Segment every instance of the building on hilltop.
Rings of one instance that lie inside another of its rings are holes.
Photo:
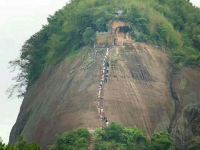
[[[129,23],[121,21],[113,21],[109,24],[108,28],[108,32],[96,32],[96,44],[98,47],[102,47],[116,45],[124,45],[124,43],[128,43],[126,42],[131,40],[131,38],[129,36],[130,27]]]

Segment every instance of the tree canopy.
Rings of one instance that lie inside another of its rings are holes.
[[[24,44],[21,50],[21,56],[17,61],[13,61],[13,64],[20,66],[21,72],[16,79],[22,86],[26,86],[28,88],[37,80],[45,68],[53,66],[68,56],[69,53],[79,50],[85,45],[91,45],[95,40],[95,31],[107,31],[109,22],[115,20],[119,20],[129,22],[132,30],[130,32],[132,37],[137,41],[141,41],[155,44],[167,48],[175,64],[179,67],[190,65],[200,66],[200,9],[195,7],[187,0],[143,0],[145,1],[137,0],[71,0],[71,2],[58,11],[52,16],[48,16],[48,25],[43,26],[43,28],[28,39]],[[118,10],[122,10],[123,14],[119,16],[115,14]]]
[[[97,150],[172,150],[174,149],[173,142],[170,135],[167,133],[158,133],[154,134],[150,141],[149,139],[148,139],[141,130],[142,129],[134,128],[127,128],[115,123],[112,123],[108,128],[102,129],[97,129],[93,135],[86,129],[79,129],[69,132],[65,133],[62,135],[58,136],[58,137],[54,145],[50,146],[50,150],[87,150],[89,145],[89,143],[91,136],[95,136],[94,149]]]
[[[29,143],[26,141],[21,137],[20,136],[18,143],[17,141],[16,145],[9,145],[9,144],[7,145],[3,143],[4,142],[0,140],[0,150],[41,150],[40,146],[36,144],[30,143]]]

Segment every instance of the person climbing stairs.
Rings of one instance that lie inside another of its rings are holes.
[[[109,123],[104,107],[104,100],[103,96],[104,88],[105,84],[108,82],[109,72],[109,54],[110,50],[111,49],[107,48],[103,60],[101,72],[101,77],[98,90],[97,99],[97,111],[100,118],[102,128],[108,127]]]

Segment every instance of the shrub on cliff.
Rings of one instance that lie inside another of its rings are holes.
[[[85,44],[90,44],[90,45],[94,43],[95,41],[95,32],[91,27],[87,27],[84,32],[83,35],[83,40]]]
[[[80,129],[73,131],[66,133],[65,133],[57,138],[57,139],[54,145],[50,146],[50,150],[87,150],[89,142],[90,134],[88,130],[86,129]]]
[[[156,135],[155,133],[151,139],[150,148],[150,150],[162,150],[160,149],[165,150],[173,150],[174,148],[173,144],[173,140],[172,139],[168,133],[157,133]]]
[[[174,149],[173,144],[171,137],[168,133],[158,133],[154,134],[151,140],[147,139],[147,138],[140,129],[136,128],[127,128],[115,123],[111,123],[111,124],[108,128],[102,129],[97,129],[94,135],[90,134],[87,129],[80,129],[65,133],[57,138],[57,139],[54,145],[50,146],[50,150],[87,150],[89,145],[90,138],[91,136],[95,136],[95,142],[94,144],[95,150],[172,150]]]
[[[143,133],[140,129],[134,128],[125,128],[118,124],[114,123],[112,123],[108,128],[101,130],[97,130],[96,134],[96,138],[95,149],[98,150],[110,150],[114,149],[119,150],[138,149],[143,150],[147,150],[148,144],[147,145],[147,140]]]

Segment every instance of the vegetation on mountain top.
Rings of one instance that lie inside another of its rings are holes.
[[[129,22],[131,26],[130,35],[137,41],[141,41],[156,44],[169,50],[175,64],[179,67],[190,65],[200,66],[200,9],[193,7],[191,3],[187,0],[144,0],[146,1],[137,0],[71,0],[71,2],[53,15],[48,18],[48,25],[43,26],[43,28],[26,41],[21,50],[21,55],[19,59],[11,63],[18,66],[19,65],[21,72],[15,80],[19,83],[19,87],[28,87],[36,81],[46,67],[50,67],[58,63],[70,53],[74,51],[80,50],[82,46],[94,44],[95,38],[95,31],[107,31],[109,23],[113,20],[119,20]],[[120,16],[115,13],[121,9],[124,13]]]

